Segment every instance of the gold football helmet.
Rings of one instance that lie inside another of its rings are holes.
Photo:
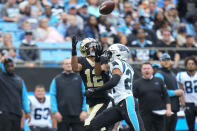
[[[95,52],[96,51],[92,50],[89,49],[99,44],[98,41],[92,38],[86,38],[84,39],[83,39],[80,45],[80,51],[83,57],[84,55],[84,57],[91,56],[95,56]]]

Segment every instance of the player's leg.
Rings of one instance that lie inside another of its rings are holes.
[[[96,116],[91,122],[89,126],[86,126],[86,131],[93,131],[101,129],[102,127],[106,127],[112,125],[117,122],[123,119],[122,118],[120,111],[118,107],[112,107],[110,108],[109,108],[105,110],[101,113]]]
[[[67,122],[63,121],[57,124],[57,131],[69,131],[69,124]]]
[[[138,105],[135,99],[131,96],[128,97],[124,100],[121,102],[119,106],[122,108],[122,112],[121,113],[123,117],[127,123],[130,127],[132,131],[145,131],[143,122],[139,113],[139,110]]]
[[[190,131],[194,131],[195,123],[195,115],[194,108],[195,108],[194,104],[192,104],[186,103],[186,107],[185,114],[186,119],[189,130]]]
[[[88,106],[90,105],[87,105],[88,117],[85,122],[85,125],[89,125],[92,119],[97,115],[102,112],[107,108],[108,104],[108,102],[104,103],[94,105],[96,106],[90,107]]]

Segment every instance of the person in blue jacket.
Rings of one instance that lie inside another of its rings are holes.
[[[166,86],[169,97],[170,97],[171,109],[173,113],[172,115],[167,117],[166,120],[166,131],[175,131],[176,129],[177,117],[177,113],[180,109],[180,104],[179,97],[183,96],[183,90],[179,89],[179,86],[177,81],[176,78],[175,74],[172,72],[171,68],[172,64],[170,55],[166,53],[165,53],[161,55],[160,59],[161,69],[160,69],[155,73],[155,77],[157,77],[161,78],[164,82]]]
[[[52,81],[50,87],[51,106],[51,110],[54,115],[55,118],[58,122],[57,127],[57,131],[69,131],[72,127],[72,131],[85,131],[84,125],[84,121],[87,117],[86,97],[84,96],[85,88],[84,84],[79,74],[72,72],[71,60],[70,58],[66,58],[63,63],[63,67],[64,71],[56,76]]]
[[[28,99],[26,87],[23,79],[19,76],[14,73],[15,69],[15,64],[12,58],[3,58],[5,57],[1,58],[1,67],[2,71],[0,74],[0,131],[19,131],[21,127],[21,124],[22,110],[24,110],[26,114],[26,116],[29,120],[30,121],[31,120],[30,113],[30,109],[28,103]]]

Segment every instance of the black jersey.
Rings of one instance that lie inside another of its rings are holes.
[[[96,76],[95,73],[94,69],[95,63],[96,62],[93,62],[87,58],[85,57],[78,57],[78,64],[79,62],[82,66],[82,70],[80,72],[80,76],[81,76],[84,83],[86,87],[86,89],[93,88],[98,88],[102,86],[103,86],[103,85],[109,78],[109,76],[104,72],[102,72],[100,76]],[[108,100],[107,94],[107,90],[106,92],[97,93],[89,98],[87,96],[87,103],[90,104],[90,103],[93,104],[93,103],[96,104],[106,102],[104,101]],[[107,64],[107,62],[104,57],[101,57],[101,65],[103,64]]]

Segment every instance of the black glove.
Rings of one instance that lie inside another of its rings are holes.
[[[100,58],[103,53],[103,46],[99,45],[95,46],[97,47],[93,47],[93,48],[95,52],[95,62],[100,62]]]
[[[86,90],[84,94],[86,97],[89,97],[93,95],[94,94],[95,94],[96,89],[92,88],[91,88],[87,90]]]
[[[78,41],[76,36],[73,36],[72,39],[72,56],[73,56],[77,55],[76,48],[77,43]]]

